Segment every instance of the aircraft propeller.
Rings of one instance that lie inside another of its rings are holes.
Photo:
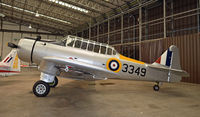
[[[18,45],[14,44],[15,43],[8,42],[8,47],[14,48],[18,48]]]

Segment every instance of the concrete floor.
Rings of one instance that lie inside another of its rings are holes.
[[[29,71],[18,76],[4,77],[6,78],[0,77],[0,117],[58,117],[127,117],[200,117],[200,85],[185,83],[172,84],[166,83],[162,86],[160,92],[154,92],[152,89],[153,83],[149,82],[130,81],[114,80],[98,81],[94,82],[84,81],[78,81],[60,78],[59,79],[59,84],[57,88],[51,90],[50,94],[44,98],[39,98],[33,95],[32,91],[32,87],[35,81],[39,80],[39,72],[30,73]]]

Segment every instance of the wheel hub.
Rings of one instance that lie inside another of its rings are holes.
[[[44,94],[46,92],[46,88],[45,85],[41,84],[40,84],[36,86],[36,92],[39,94]]]

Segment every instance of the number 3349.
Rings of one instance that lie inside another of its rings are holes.
[[[136,74],[144,77],[146,74],[146,69],[145,68],[141,68],[139,67],[135,68],[133,65],[123,64],[123,67],[122,72],[128,72],[130,74],[134,74],[135,73]]]

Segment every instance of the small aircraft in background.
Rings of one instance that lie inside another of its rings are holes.
[[[20,73],[20,59],[18,58],[17,51],[16,49],[12,49],[10,53],[6,56],[4,60],[0,62],[0,75],[2,76],[6,76],[15,75]]]
[[[50,87],[55,87],[58,83],[57,76],[61,76],[67,78],[81,79],[88,80],[102,80],[110,78],[111,79],[136,80],[139,80],[155,82],[158,83],[152,88],[156,91],[160,90],[159,89],[160,82],[179,82],[182,76],[188,76],[188,73],[181,69],[179,58],[179,52],[177,47],[173,45],[168,48],[153,64],[149,64],[133,59],[124,56],[120,54],[112,47],[107,44],[97,42],[69,35],[67,38],[60,42],[56,42],[41,40],[41,37],[33,38],[24,38],[20,39],[18,45],[11,43],[8,44],[9,47],[16,48],[20,59],[24,61],[38,64],[41,72],[40,80],[35,83],[33,87],[33,92],[36,96],[41,97],[47,96],[50,90]]]

